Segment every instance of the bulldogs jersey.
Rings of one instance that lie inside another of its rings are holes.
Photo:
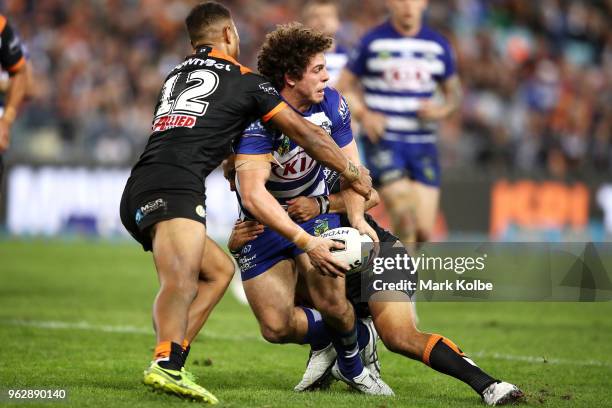
[[[272,165],[271,175],[266,185],[267,190],[283,205],[290,199],[300,196],[315,196],[329,193],[324,173],[324,167],[309,156],[302,148],[280,132],[264,125],[261,121],[256,121],[247,128],[235,146],[235,153],[240,154],[265,154],[272,153],[275,161]],[[324,92],[324,98],[322,102],[311,106],[309,110],[300,114],[309,121],[321,127],[329,133],[339,147],[343,147],[349,144],[353,139],[351,128],[350,112],[347,104],[343,97],[334,89],[327,87]]]
[[[437,83],[442,82],[455,73],[455,62],[449,43],[443,36],[424,25],[414,37],[406,37],[396,31],[389,20],[366,34],[356,49],[351,54],[346,67],[360,79],[363,86],[365,103],[370,110],[382,113],[386,116],[387,124],[383,140],[411,143],[432,143],[436,141],[436,124],[418,119],[417,114],[422,100],[430,99],[436,90]]]

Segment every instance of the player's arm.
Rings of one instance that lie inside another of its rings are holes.
[[[0,119],[0,153],[8,149],[10,142],[10,129],[17,116],[18,109],[26,93],[27,83],[27,74],[25,57],[23,56],[21,44],[19,44],[10,25],[6,24],[0,34],[1,43],[0,48],[0,62],[2,66],[10,75],[8,88],[6,92],[4,113]]]
[[[435,121],[443,119],[453,114],[459,109],[462,98],[462,90],[460,81],[458,75],[454,74],[440,83],[439,88],[443,96],[444,102],[440,104],[429,101],[424,101],[418,112],[418,116],[422,119]]]
[[[265,155],[254,155],[236,154],[235,167],[238,181],[237,186],[240,193],[240,198],[243,206],[259,221],[284,237],[308,254],[314,266],[320,269],[322,273],[334,276],[343,276],[348,268],[345,264],[334,259],[329,251],[330,248],[342,248],[342,246],[330,240],[312,236],[292,221],[289,216],[267,189],[265,185],[270,175],[271,169],[269,154]]]
[[[282,132],[304,148],[308,155],[324,165],[341,173],[341,174],[356,192],[367,198],[371,193],[372,186],[369,174],[363,167],[359,167],[345,155],[330,136],[321,128],[311,123],[293,111],[292,109],[287,108],[280,111],[273,116],[271,120]]]
[[[342,214],[346,213],[346,207],[342,193],[335,193],[328,196],[322,196],[312,197],[300,196],[288,201],[289,206],[287,210],[292,219],[299,223],[302,223],[314,218],[320,214],[329,213]],[[369,199],[365,203],[365,210],[367,211],[380,203],[380,198],[376,190],[372,188],[372,193]]]
[[[365,201],[364,197],[359,195],[349,188],[342,190],[340,193],[345,206],[347,216],[351,225],[358,230],[360,233],[369,235],[375,243],[379,240],[376,233],[366,221],[364,217],[365,207]],[[359,152],[354,138],[350,143],[341,148],[348,158],[356,163],[360,164]],[[345,182],[343,177],[341,180],[341,185]]]
[[[384,134],[386,124],[386,120],[385,116],[377,112],[370,111],[366,106],[361,85],[358,77],[348,68],[344,68],[341,73],[336,87],[341,94],[345,97],[350,107],[352,116],[363,128],[368,138],[373,142],[377,142]]]

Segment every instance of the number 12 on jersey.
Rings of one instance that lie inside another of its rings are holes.
[[[209,103],[203,99],[210,95],[216,90],[219,83],[219,78],[217,74],[209,70],[196,70],[187,74],[186,82],[179,81],[180,77],[186,75],[186,73],[179,73],[167,79],[163,86],[159,103],[155,115],[156,118],[166,115],[173,114],[183,114],[201,116],[205,115]],[[174,99],[172,96],[178,93]]]

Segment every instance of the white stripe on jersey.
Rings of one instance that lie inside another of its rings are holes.
[[[408,58],[404,57],[402,58],[396,57],[398,58],[369,58],[367,61],[367,66],[370,71],[375,72],[384,72],[399,67],[413,67],[417,66],[432,75],[443,75],[445,68],[443,62],[437,59],[413,58]]]
[[[317,179],[316,177],[310,180],[306,183],[296,188],[289,190],[283,190],[269,191],[275,198],[293,198],[301,195],[302,192],[312,186]],[[324,177],[319,183],[313,192],[309,196],[314,196],[326,194],[326,183]],[[283,181],[275,177],[271,176],[269,180],[276,182],[281,182]]]
[[[393,112],[403,113],[410,112],[414,112],[419,110],[421,106],[423,98],[413,97],[407,97],[387,96],[370,94],[366,94],[364,97],[366,105],[370,108]]]
[[[401,38],[399,39],[383,38],[375,40],[370,44],[369,49],[374,52],[396,52],[400,51],[404,54],[407,52],[417,53],[416,52],[422,53],[443,54],[444,50],[442,46],[436,42],[428,40],[411,38]]]
[[[416,87],[412,84],[402,86],[401,83],[396,82],[392,85],[385,80],[377,76],[365,76],[362,80],[362,85],[366,88],[365,93],[368,90],[386,92],[411,92],[422,93],[435,92],[436,88],[436,83],[433,81],[428,81],[428,83],[422,83],[418,85],[421,87]]]
[[[417,144],[426,143],[436,143],[437,139],[436,135],[432,134],[422,135],[409,135],[389,132],[385,132],[382,139],[390,141],[394,141],[406,143],[413,143]]]
[[[326,68],[328,72],[330,78],[328,82],[328,86],[335,86],[339,78],[341,71],[344,67],[348,59],[348,55],[341,53],[329,53],[325,54],[326,60]]]
[[[404,131],[408,132],[413,131],[429,130],[434,131],[436,130],[436,123],[427,123],[415,118],[409,118],[400,116],[396,116],[386,115],[386,128],[390,130],[400,131]]]

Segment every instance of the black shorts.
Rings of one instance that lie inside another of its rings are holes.
[[[371,317],[371,313],[367,301],[364,300],[370,296],[364,294],[364,290],[367,293],[372,293],[371,282],[373,275],[371,266],[358,273],[350,274],[346,275],[346,296],[353,305],[355,309],[356,316],[359,318]],[[400,240],[390,232],[379,225],[369,214],[365,214],[365,218],[368,223],[376,232],[381,243],[395,243]],[[389,256],[393,257],[397,254],[397,250],[392,251],[387,255],[384,250],[378,255],[381,257]],[[341,219],[341,226],[351,226],[347,219],[344,215]],[[416,275],[412,275],[411,279],[417,280]],[[411,297],[414,293],[406,293]],[[402,247],[401,251],[406,251]]]
[[[183,188],[179,185],[175,188],[161,188],[156,190],[150,188],[154,183],[147,174],[141,171],[129,177],[120,202],[120,215],[122,223],[135,240],[139,242],[145,251],[152,251],[152,244],[150,230],[158,222],[175,218],[187,218],[206,224],[205,198],[204,181],[200,182],[202,188],[198,191],[188,188]],[[172,178],[174,170],[165,169],[165,177]],[[156,172],[150,172],[154,177]]]

